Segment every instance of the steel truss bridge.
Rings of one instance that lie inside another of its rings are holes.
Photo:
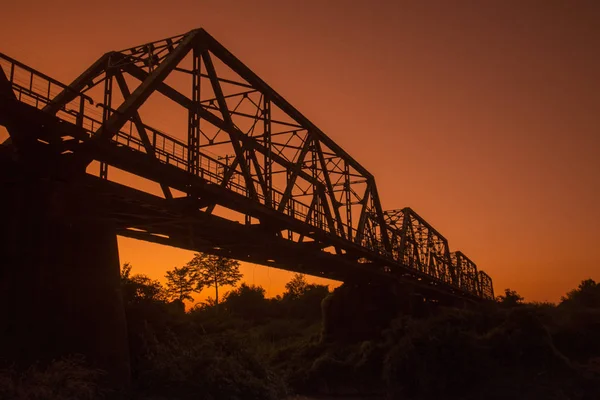
[[[197,29],[185,34],[103,55],[68,86],[0,53],[0,122],[10,135],[0,151],[47,176],[75,183],[77,190],[93,192],[100,200],[102,217],[113,222],[119,235],[344,281],[392,280],[405,284],[430,297],[447,295],[475,301],[494,298],[492,279],[460,251],[451,252],[446,238],[410,208],[383,211],[374,178],[367,170],[203,29]],[[154,182],[160,194],[109,179],[123,172]]]

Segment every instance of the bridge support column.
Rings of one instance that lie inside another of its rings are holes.
[[[106,383],[114,387],[123,387],[129,385],[130,373],[126,323],[120,288],[119,261],[116,234],[110,223],[102,219],[97,212],[98,199],[92,194],[78,192],[65,183],[28,177],[18,178],[2,170],[0,184],[0,210],[2,214],[0,252],[0,363],[25,367],[34,362],[44,363],[71,354],[82,354],[92,366],[107,371]]]

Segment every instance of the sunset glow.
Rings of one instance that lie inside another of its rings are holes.
[[[600,279],[600,209],[597,205],[600,194],[600,37],[597,26],[600,8],[596,3],[545,2],[544,12],[518,1],[495,2],[494,6],[473,2],[433,2],[436,6],[423,7],[421,2],[267,1],[171,1],[167,9],[164,2],[106,2],[102,4],[70,1],[55,2],[33,1],[1,5],[3,17],[0,51],[68,84],[104,53],[179,34],[202,26],[375,176],[383,209],[413,208],[448,239],[451,250],[461,250],[493,277],[497,294],[509,286],[530,301],[555,301],[585,278]],[[119,261],[132,263],[134,271],[161,280],[167,270],[184,264],[193,257],[193,252],[119,237]],[[270,297],[281,293],[292,272],[243,263],[244,282],[263,286]],[[145,105],[162,129],[179,138],[186,120],[151,103]],[[159,188],[140,182],[150,192]],[[319,279],[315,281],[336,286],[336,282]],[[205,290],[197,300],[212,294]],[[0,129],[0,141],[8,135]]]

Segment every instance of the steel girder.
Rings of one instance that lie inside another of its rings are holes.
[[[492,279],[488,274],[483,271],[479,271],[479,279],[480,291],[479,296],[485,299],[492,300],[495,298],[494,293]]]
[[[389,210],[384,212],[384,217],[387,229],[391,239],[393,257],[401,262],[412,270],[424,273],[436,280],[451,285],[455,285],[448,243],[444,237],[413,210],[407,207],[401,210]]]
[[[472,292],[480,293],[479,279],[478,270],[476,264],[473,262],[460,251],[451,253],[451,259],[453,268],[455,272],[458,285],[463,289]]]

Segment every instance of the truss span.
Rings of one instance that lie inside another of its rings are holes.
[[[310,249],[358,267],[366,275],[375,274],[471,299],[494,299],[491,278],[460,252],[450,252],[448,241],[412,209],[383,211],[373,175],[204,30],[198,29],[185,34],[103,55],[69,85],[65,85],[5,55],[0,55],[0,123],[9,130],[11,144],[24,156],[41,152],[53,154],[67,170],[90,169],[91,163],[99,163],[99,178],[107,180],[112,166],[160,184],[163,202],[184,205],[191,211],[239,222],[251,232],[305,249]],[[177,235],[160,229],[146,217],[121,221],[121,234],[156,241],[159,236]],[[226,253],[235,258],[256,261],[248,249]],[[320,275],[345,280],[343,271],[330,274],[324,265]],[[201,251],[221,251],[226,248],[214,243]],[[257,262],[278,262],[263,256]]]

